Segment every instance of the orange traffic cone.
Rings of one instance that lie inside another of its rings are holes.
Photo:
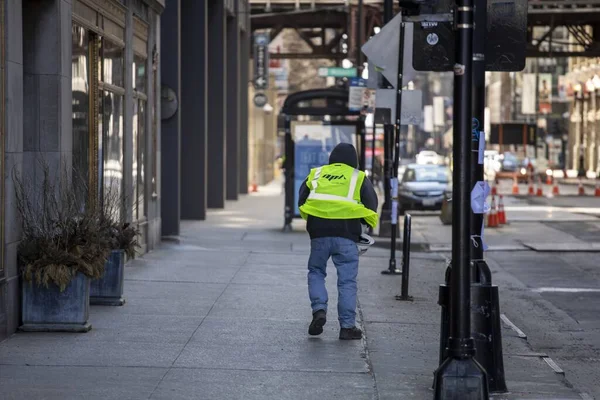
[[[498,216],[497,211],[496,205],[495,198],[496,197],[492,196],[491,210],[488,216],[488,227],[490,228],[494,228],[499,226]]]
[[[553,176],[551,175],[547,175],[546,183],[547,185],[551,185],[552,184]]]
[[[581,196],[585,196],[585,190],[581,179],[579,179],[578,190],[578,195]]]
[[[554,196],[558,196],[560,193],[558,183],[556,180],[553,187],[552,193]]]
[[[253,193],[259,192],[258,191],[258,186],[256,181],[256,177],[255,176],[252,182],[250,191]]]
[[[528,195],[533,196],[535,193],[534,186],[532,180],[533,179],[529,179]]]
[[[496,196],[498,194],[497,189],[497,181],[495,181],[491,189],[491,194],[492,196]]]
[[[540,176],[537,187],[536,196],[541,197],[543,196],[543,190],[541,177]]]
[[[498,215],[498,223],[499,225],[503,225],[507,223],[507,220],[503,202],[503,196],[501,195],[499,196]]]
[[[512,194],[515,195],[519,195],[519,189],[517,177],[515,176],[514,178],[512,190]]]
[[[600,197],[600,181],[598,180],[596,181],[595,192],[595,197]]]

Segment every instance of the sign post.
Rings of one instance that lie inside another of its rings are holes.
[[[471,218],[471,205],[469,200],[471,189],[471,177],[468,172],[471,166],[472,99],[473,57],[474,0],[457,0],[455,18],[455,28],[454,102],[453,151],[454,166],[453,173],[453,201],[451,296],[450,303],[451,313],[450,330],[447,349],[448,357],[435,372],[434,393],[435,400],[487,400],[489,396],[487,373],[474,358],[475,346],[471,331],[471,281],[471,262],[470,258],[471,242],[470,222]]]

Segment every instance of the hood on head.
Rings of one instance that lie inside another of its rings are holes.
[[[358,156],[355,148],[352,144],[346,143],[340,143],[333,149],[330,155],[329,160],[329,164],[343,163],[354,168],[358,168]]]

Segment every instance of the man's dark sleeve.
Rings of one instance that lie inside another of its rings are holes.
[[[365,178],[362,183],[360,195],[361,195],[361,201],[365,207],[375,212],[379,211],[378,210],[378,198],[373,186],[369,179]]]
[[[298,199],[298,205],[299,207],[303,205],[306,201],[310,193],[309,189],[307,185],[307,179],[305,179],[302,183],[299,190]]]

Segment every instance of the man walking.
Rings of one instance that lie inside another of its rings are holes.
[[[338,337],[342,340],[356,340],[362,338],[362,331],[355,326],[357,287],[358,261],[359,254],[357,244],[362,233],[363,223],[375,228],[378,221],[377,207],[378,199],[371,182],[365,178],[365,172],[357,170],[358,162],[357,152],[352,144],[342,143],[334,148],[329,157],[329,164],[312,170],[307,178],[300,187],[298,203],[301,215],[307,222],[307,230],[311,239],[311,251],[308,263],[308,286],[313,316],[309,329],[309,335],[320,335],[326,322],[328,296],[325,284],[327,262],[331,256],[338,273],[338,317],[341,329]]]

